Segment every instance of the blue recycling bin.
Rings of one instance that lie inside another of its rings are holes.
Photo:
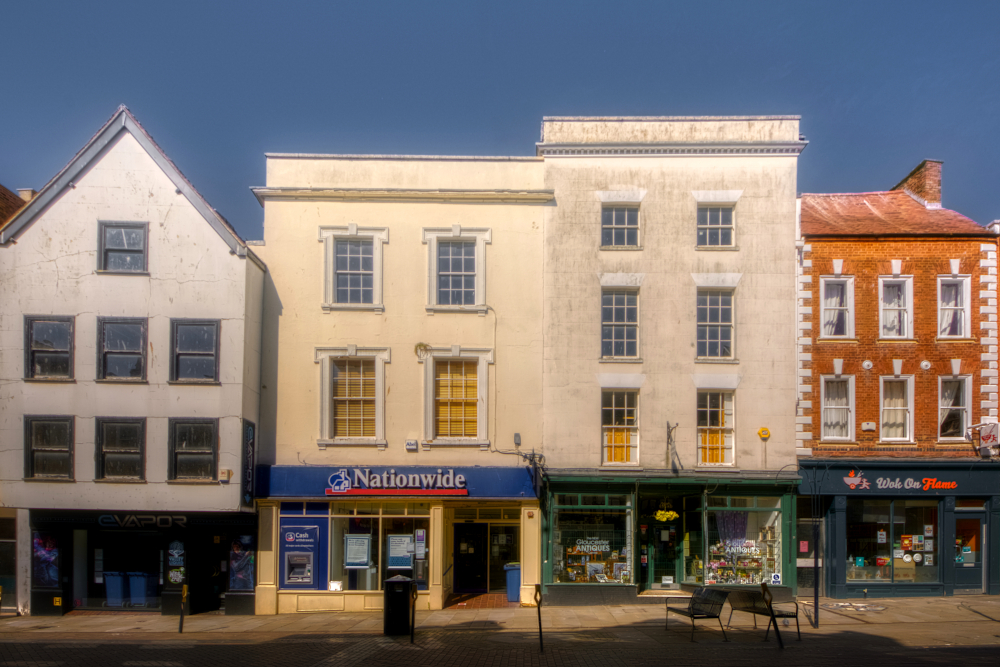
[[[151,576],[144,572],[127,572],[129,583],[130,601],[132,606],[147,606],[148,579]]]
[[[103,575],[106,591],[106,600],[105,605],[109,607],[122,607],[124,602],[126,579],[125,573],[119,572],[109,572],[105,571]]]
[[[503,566],[506,573],[507,595],[508,602],[519,602],[520,596],[521,569],[519,563],[510,563]]]

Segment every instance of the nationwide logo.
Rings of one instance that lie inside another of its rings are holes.
[[[858,489],[870,489],[871,487],[870,482],[863,477],[863,473],[859,470],[857,474],[854,470],[851,470],[848,477],[843,478],[844,482],[853,490]]]
[[[438,469],[434,472],[428,473],[411,474],[404,471],[396,473],[395,469],[386,470],[380,474],[367,468],[349,470],[344,467],[329,477],[326,495],[458,495],[467,496],[468,492],[465,475],[456,474],[453,469]]]
[[[285,536],[285,540],[288,542],[294,542],[296,537],[294,532],[287,532]]]

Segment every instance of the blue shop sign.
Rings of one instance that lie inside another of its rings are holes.
[[[353,466],[257,466],[257,497],[292,498],[379,496],[414,496],[510,499],[536,498],[534,477],[531,468],[512,467]]]
[[[902,466],[894,462],[866,461],[802,461],[800,471],[802,479],[799,488],[800,494],[839,495],[907,495],[928,497],[957,496],[995,495],[1000,485],[1000,466],[989,462],[969,461],[960,463],[936,461]]]

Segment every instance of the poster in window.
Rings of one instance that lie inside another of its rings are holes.
[[[366,569],[370,564],[370,554],[371,536],[368,534],[349,534],[344,536],[344,565],[345,569]]]
[[[881,531],[877,531],[877,544],[885,544],[887,540],[887,532],[883,530],[879,530]]]
[[[414,549],[412,545],[414,535],[408,534],[406,535],[387,535],[388,549],[388,560],[387,569],[412,569],[413,557]]]
[[[913,544],[912,535],[901,535],[901,548],[905,551],[912,550]]]
[[[931,538],[925,538],[924,545],[924,551],[929,552],[934,552],[934,540]]]
[[[934,566],[934,554],[929,553],[924,555],[924,566]]]
[[[426,529],[416,529],[415,534],[416,543],[415,552],[415,556],[417,560],[424,560],[426,552]]]
[[[229,591],[254,591],[254,567],[255,553],[252,535],[242,535],[233,540],[231,545],[229,569],[230,578]]]
[[[924,537],[934,537],[934,524],[925,524],[924,527]]]
[[[924,551],[924,535],[913,535],[913,551]]]
[[[55,588],[59,586],[59,549],[55,540],[50,534],[35,532],[33,536],[33,584],[38,587]]]

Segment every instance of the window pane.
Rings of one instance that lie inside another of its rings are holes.
[[[214,450],[215,442],[215,429],[214,424],[175,424],[176,434],[174,446],[176,450]]]
[[[961,438],[965,437],[965,380],[941,380],[941,402],[939,414],[940,437],[948,437]]]
[[[127,228],[123,227],[105,226],[105,248],[114,249],[140,250],[144,249],[144,238],[145,234],[144,230],[137,228]]]
[[[142,356],[137,354],[105,354],[105,371],[104,376],[107,378],[141,378],[142,374]]]
[[[756,585],[772,581],[772,575],[781,573],[781,513],[777,511],[771,512],[730,511],[707,511],[708,543],[709,547],[705,573],[705,584]],[[752,498],[738,505],[734,497],[733,506],[752,506]]]
[[[68,351],[70,347],[70,336],[71,326],[69,322],[58,322],[32,321],[31,326],[31,346],[33,350],[51,351],[55,350]]]
[[[121,477],[142,478],[141,461],[141,455],[137,453],[113,452],[109,452],[104,455],[104,473],[105,477]]]
[[[632,543],[631,511],[626,509],[609,509],[599,510],[555,510],[554,538],[552,547],[554,560],[553,577],[557,583],[634,583],[629,551]]]
[[[909,412],[908,407],[908,381],[883,380],[882,438],[906,439],[908,435]]]
[[[890,500],[867,500],[847,498],[847,581],[868,580],[890,582],[892,578],[890,532]]]
[[[46,353],[36,352],[32,354],[33,361],[32,372],[32,377],[68,377],[70,370],[69,352]]]
[[[893,582],[905,582],[925,583],[938,581],[938,569],[937,554],[938,500],[895,500],[893,504],[893,548],[895,552],[893,560]],[[902,558],[894,557],[901,551]]]
[[[108,250],[105,254],[105,270],[112,271],[142,271],[144,268],[144,255],[141,253],[133,253]]]
[[[176,454],[175,476],[178,478],[211,478],[214,455],[180,452]]]
[[[181,352],[203,352],[214,353],[216,346],[216,326],[212,324],[177,324],[176,329],[176,351]]]
[[[105,450],[129,450],[140,451],[142,442],[142,425],[138,423],[102,423],[102,432],[103,446]]]
[[[70,462],[70,457],[69,452],[47,451],[37,451],[33,453],[33,466],[32,471],[35,476],[54,476],[71,477]]]
[[[118,323],[106,322],[104,325],[104,349],[107,351],[142,351],[142,325],[138,323]]]
[[[69,449],[71,429],[69,421],[45,421],[33,420],[30,425],[31,445],[33,449],[46,448]]]
[[[215,372],[215,356],[196,356],[178,355],[177,379],[207,380],[212,380],[216,379]]]

